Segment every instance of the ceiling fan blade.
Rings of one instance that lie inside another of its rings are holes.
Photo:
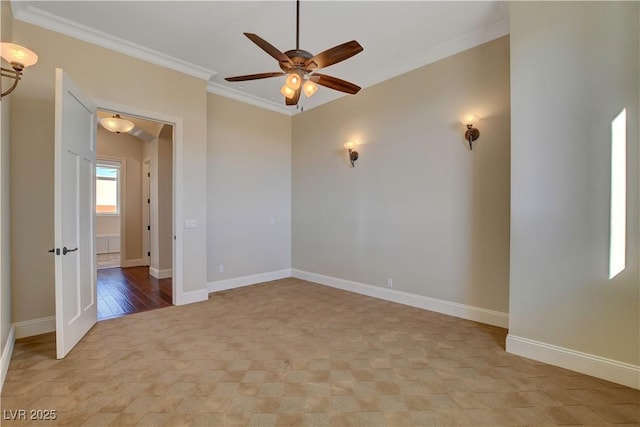
[[[281,76],[287,73],[281,72],[266,72],[268,73],[263,73],[246,75],[230,77],[225,78],[225,80],[231,82],[235,82],[260,79]]]
[[[244,35],[252,41],[258,46],[271,56],[281,63],[285,63],[293,66],[293,63],[290,58],[266,41],[255,34],[251,33],[244,33]]]
[[[286,98],[285,96],[286,105],[290,106],[297,105],[301,94],[301,88],[298,88],[292,98]]]
[[[315,73],[309,78],[314,82],[320,85],[339,91],[351,94],[355,94],[362,88],[352,83],[332,76],[321,74]]]
[[[327,67],[347,59],[363,51],[363,47],[356,41],[352,40],[324,51],[314,56],[306,61],[305,67],[309,72],[320,68]]]

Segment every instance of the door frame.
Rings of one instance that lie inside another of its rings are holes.
[[[151,222],[150,219],[151,212],[149,200],[150,198],[150,177],[144,173],[150,173],[151,159],[148,157],[144,157],[142,163],[142,186],[143,190],[142,199],[142,228],[143,234],[142,238],[143,258],[146,266],[150,266],[150,257],[149,255],[151,247],[150,240],[150,232],[148,228]]]
[[[100,99],[94,99],[97,109],[114,111],[125,115],[169,124],[173,126],[173,225],[173,244],[172,265],[173,269],[172,286],[172,304],[181,305],[189,302],[183,291],[184,274],[183,257],[183,229],[177,225],[183,224],[183,118],[158,112],[151,111],[128,105],[120,104]]]

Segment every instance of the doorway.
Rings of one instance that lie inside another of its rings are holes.
[[[172,306],[172,278],[156,279],[149,275],[149,269],[146,265],[139,267],[113,268],[98,270],[97,277],[98,289],[97,298],[98,302],[97,313],[97,320],[99,321],[145,311]]]
[[[174,300],[173,257],[173,169],[173,125],[149,119],[125,115],[116,111],[104,111],[98,110],[98,119],[109,118],[118,113],[122,119],[130,122],[134,128],[119,133],[111,131],[99,124],[96,141],[97,165],[105,169],[96,169],[96,222],[119,219],[119,234],[115,233],[114,223],[108,235],[96,232],[97,288],[98,321],[142,311],[169,306]],[[116,206],[107,206],[111,211],[111,217],[100,212],[105,209],[97,203],[102,200],[100,176],[108,173],[118,181],[118,194],[111,196]],[[119,249],[119,264],[103,264],[105,239],[109,256]],[[108,246],[108,241],[117,241],[119,245],[112,248]],[[98,224],[96,231],[107,230]],[[159,258],[161,250],[164,256]]]
[[[96,265],[98,269],[121,267],[121,218],[126,217],[125,207],[122,202],[123,198],[124,183],[126,179],[122,172],[126,170],[126,159],[98,156],[96,160],[96,219],[95,223],[96,259]]]

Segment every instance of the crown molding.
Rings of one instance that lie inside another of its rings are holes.
[[[13,0],[11,3],[13,15],[15,19],[34,25],[71,37],[96,45],[179,72],[207,81],[216,74],[216,72],[128,41],[105,33],[75,22],[50,13],[30,5],[28,1],[19,1]]]
[[[15,19],[56,32],[133,57],[207,81],[207,92],[219,95],[290,116],[302,113],[297,109],[288,107],[279,102],[268,100],[210,80],[216,72],[108,34],[50,13],[29,4],[29,1],[11,0],[12,11]],[[360,81],[360,85],[364,89],[435,62],[509,34],[510,33],[508,14],[506,18],[431,49],[421,52],[406,60],[392,62],[389,66],[381,68],[364,81]],[[330,98],[320,104],[308,106],[304,109],[311,109],[333,101],[342,96]],[[505,2],[499,2],[502,9],[508,8]]]
[[[428,50],[402,61],[392,62],[390,66],[383,68],[363,82],[362,87],[366,88],[430,64],[445,58],[462,52],[504,36],[510,34],[510,28],[508,19],[503,19],[480,29],[462,36],[450,42],[445,43]]]
[[[510,34],[510,28],[508,19],[502,19],[477,31],[469,33],[450,42],[441,45],[400,62],[395,62],[393,66],[384,68],[361,85],[363,89],[370,87],[382,82],[433,63],[440,60]],[[283,105],[268,101],[262,98],[251,95],[233,88],[212,82],[208,82],[208,92],[216,94],[284,114],[291,116],[301,113],[300,110],[289,108]],[[324,105],[342,97],[328,99],[322,104],[305,107],[306,110]]]
[[[256,96],[213,82],[208,82],[207,91],[214,94],[229,98],[279,113],[290,116],[292,116],[299,112],[297,109],[288,107],[279,103],[272,102]]]

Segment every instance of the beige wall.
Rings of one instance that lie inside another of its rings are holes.
[[[171,277],[173,246],[173,127],[169,125],[162,125],[157,139],[148,144],[148,149],[144,152],[149,156],[151,173],[150,188],[150,222],[151,226],[150,245],[150,274],[155,277]]]
[[[158,143],[157,147],[158,153],[157,166],[158,184],[157,182],[158,192],[158,233],[159,245],[158,270],[168,270],[172,269],[173,230],[173,184],[172,180],[173,174],[173,127],[170,125],[164,125],[158,137]]]
[[[277,271],[291,268],[291,117],[214,95],[208,94],[208,107],[208,278],[210,282],[256,274]],[[226,268],[221,274],[218,268],[222,263]]]
[[[510,6],[512,90],[512,202],[510,335],[639,366],[640,362],[639,192],[639,60],[639,2],[535,2],[512,2]],[[608,276],[611,121],[623,107],[627,108],[627,242],[626,270],[610,281]]]
[[[124,235],[121,235],[121,257],[124,265],[129,261],[139,261],[143,258],[142,253],[142,170],[143,148],[144,142],[130,134],[117,134],[108,131],[98,125],[97,140],[97,157],[104,159],[124,160],[121,171],[124,178],[124,190],[120,197],[124,202],[124,216],[119,217],[124,223]],[[113,231],[116,222],[118,227],[115,233],[120,234],[120,222],[113,220],[118,219],[111,216],[96,216],[96,234],[113,234],[106,231]]]
[[[11,273],[10,265],[11,261],[10,246],[10,188],[10,120],[11,96],[6,96],[0,103],[0,114],[1,118],[0,127],[0,234],[0,355],[4,349],[12,326]],[[1,17],[0,32],[2,41],[11,41],[11,13],[9,1],[1,1],[0,6],[0,13]],[[2,88],[6,88],[6,83],[9,79],[2,79],[3,83]],[[9,66],[3,60],[2,67]]]
[[[169,116],[182,118],[183,144],[179,151],[182,168],[177,172],[183,195],[176,203],[181,207],[185,219],[196,219],[199,229],[183,230],[178,234],[184,248],[180,255],[184,270],[180,273],[184,291],[198,291],[206,288],[206,162],[206,82],[105,49],[18,21],[13,21],[14,41],[28,46],[39,54],[39,63],[30,69],[13,100],[12,111],[12,232],[12,257],[14,304],[14,321],[32,320],[54,315],[54,288],[53,259],[46,251],[53,243],[53,100],[55,67],[63,67],[91,98]]]
[[[121,227],[120,216],[111,215],[109,216],[97,216],[96,221],[96,235],[106,235],[121,234]]]
[[[509,232],[509,39],[504,37],[361,91],[357,96],[344,98],[293,117],[293,268],[385,288],[390,277],[396,290],[501,312],[508,313]],[[467,113],[479,114],[482,118],[478,125],[481,135],[472,152],[468,150],[463,137],[465,128],[458,120]],[[352,169],[342,144],[350,140],[359,143],[360,158]]]

